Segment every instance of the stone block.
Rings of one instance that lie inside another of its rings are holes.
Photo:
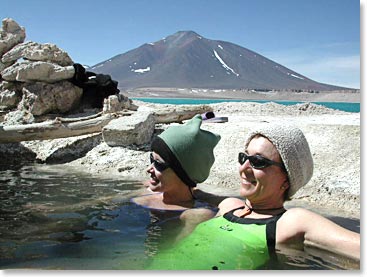
[[[142,145],[150,142],[152,136],[154,131],[155,125],[155,120],[154,115],[150,112],[136,112],[130,116],[124,116],[113,120],[105,126],[102,130],[102,135],[105,142],[110,146],[119,146],[138,145]]]

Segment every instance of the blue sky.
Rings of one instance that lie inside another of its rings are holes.
[[[138,47],[144,43],[153,42],[181,30],[193,30],[205,38],[228,41],[252,50],[301,74],[319,82],[356,88],[360,88],[360,1],[354,0],[203,0],[107,0],[103,1],[67,0],[60,1],[44,0],[1,0],[0,9],[0,19],[10,17],[26,28],[27,40],[42,43],[54,43],[68,53],[74,62],[91,66]],[[365,7],[363,0],[362,12]]]

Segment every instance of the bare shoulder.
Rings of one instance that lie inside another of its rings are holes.
[[[283,224],[289,226],[298,226],[307,222],[314,217],[318,217],[319,215],[309,210],[302,208],[297,208],[291,208],[286,211],[279,220],[278,224],[282,225]]]
[[[215,216],[215,212],[209,209],[205,208],[194,208],[192,209],[188,209],[183,212],[180,216],[180,218],[182,221],[186,221],[191,220],[199,222],[207,220]]]
[[[132,202],[139,205],[148,207],[152,206],[156,206],[154,205],[158,200],[158,203],[161,197],[161,193],[149,193],[149,194],[138,196],[131,199]]]
[[[309,220],[305,218],[308,217],[308,210],[301,208],[291,208],[285,212],[277,222],[276,233],[276,239],[277,243],[289,243],[296,244],[303,242],[305,231],[303,225],[305,221]]]
[[[281,219],[282,219],[285,221],[289,221],[289,223],[292,223],[294,221],[305,221],[300,219],[302,219],[309,220],[318,218],[322,218],[324,217],[310,210],[303,208],[297,207],[295,208],[291,208],[287,210],[284,214]]]
[[[224,199],[222,202],[220,202],[218,206],[219,210],[219,214],[222,215],[229,211],[230,211],[237,208],[245,206],[244,205],[244,201],[238,198],[232,197]]]
[[[288,242],[303,241],[307,233],[311,230],[323,225],[324,222],[328,220],[322,216],[312,211],[302,208],[291,208],[284,213],[277,223],[277,243]]]
[[[301,215],[312,214],[314,213],[304,208],[296,207],[294,208],[287,209],[287,210],[282,217],[286,216],[287,217],[296,217]]]

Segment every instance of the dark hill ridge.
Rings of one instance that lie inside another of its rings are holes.
[[[325,91],[345,89],[344,88],[316,82],[273,61],[253,51],[229,42],[207,39],[192,31],[180,31],[156,42],[144,44],[137,48],[98,64],[89,69],[94,72],[108,74],[115,80],[119,82],[119,87],[125,89],[152,87],[191,88],[236,89],[261,89]]]

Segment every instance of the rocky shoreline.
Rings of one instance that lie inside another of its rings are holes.
[[[309,142],[315,165],[314,174],[309,183],[296,194],[293,200],[287,203],[288,206],[302,206],[327,215],[360,219],[360,113],[350,113],[329,109],[319,105],[307,103],[289,106],[272,103],[263,104],[250,102],[225,102],[209,105],[217,116],[228,116],[228,122],[222,123],[203,123],[201,128],[220,134],[222,138],[215,149],[216,159],[208,179],[204,183],[197,185],[200,189],[222,195],[237,196],[239,185],[237,153],[242,150],[246,133],[261,122],[275,122],[294,123],[303,131]],[[48,140],[23,142],[19,144],[37,154],[37,159],[45,161],[47,157],[58,152],[59,147],[64,146],[64,150],[59,152],[59,161],[64,157],[70,158],[58,163],[63,169],[87,172],[93,175],[112,178],[145,181],[148,177],[145,170],[149,163],[149,143],[140,146],[114,147],[108,146],[103,140],[101,134],[94,134],[79,137]],[[132,101],[139,107],[138,111],[142,109],[175,108],[171,105],[155,104],[138,101]],[[155,134],[160,131],[175,123],[165,124],[156,124]],[[82,153],[81,148],[87,149]]]

